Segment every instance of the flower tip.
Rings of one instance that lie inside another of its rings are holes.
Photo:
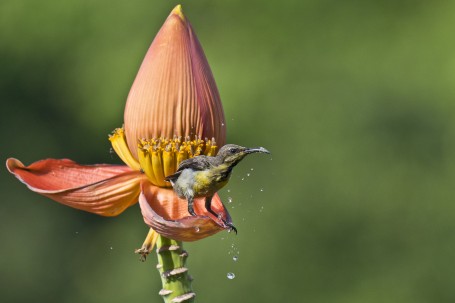
[[[13,158],[8,158],[6,162],[6,165],[7,169],[10,173],[14,173],[14,170],[19,167],[24,167],[23,163],[17,159]]]
[[[183,22],[184,20],[185,22],[185,17],[182,10],[182,5],[180,4],[176,6],[172,11],[170,15],[170,16],[175,15],[181,18]]]

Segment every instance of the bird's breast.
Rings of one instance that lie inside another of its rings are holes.
[[[212,195],[220,189],[226,185],[229,180],[230,174],[224,170],[222,171],[214,169],[210,170],[206,170],[197,172],[194,175],[194,182],[193,186],[194,190],[197,196],[207,196]]]

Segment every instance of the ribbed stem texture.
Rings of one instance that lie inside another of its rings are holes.
[[[159,236],[157,240],[157,249],[158,263],[157,268],[160,273],[163,287],[159,293],[163,298],[165,303],[194,302],[194,298],[196,294],[192,291],[191,284],[192,279],[188,272],[188,270],[185,265],[188,254],[182,247],[182,242],[174,240],[161,236]]]

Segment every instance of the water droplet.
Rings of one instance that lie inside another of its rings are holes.
[[[250,175],[250,173],[247,173],[248,178]]]
[[[255,169],[253,168],[249,169],[252,171]]]
[[[240,179],[243,181],[245,178]]]
[[[110,246],[110,250],[113,250],[113,248],[114,247]]]
[[[221,122],[221,126],[224,126],[226,124],[222,123]]]
[[[259,190],[262,192],[265,190],[262,188]]]
[[[232,203],[232,197],[228,197],[228,203]]]
[[[238,256],[234,255],[236,256],[233,256],[233,261],[237,261],[238,260]]]
[[[227,189],[228,194],[231,190],[229,189]]]
[[[200,228],[197,226],[195,226],[195,231],[198,232],[200,231]]]
[[[264,208],[264,206],[261,206],[260,210],[258,211],[262,212]]]
[[[235,274],[231,272],[230,272],[228,273],[227,274],[227,278],[231,280],[235,278]]]
[[[78,230],[77,232],[76,230],[75,234],[79,234]]]

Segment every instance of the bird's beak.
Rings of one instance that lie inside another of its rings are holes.
[[[256,148],[248,148],[244,151],[248,154],[255,153],[264,153],[271,154],[268,150],[262,147],[258,147]]]

